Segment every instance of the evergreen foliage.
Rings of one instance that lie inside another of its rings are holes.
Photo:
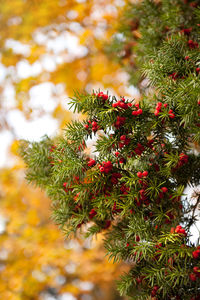
[[[99,91],[91,95],[76,93],[70,104],[75,111],[87,114],[87,120],[82,122],[76,121],[68,125],[63,137],[52,140],[46,137],[39,143],[24,142],[22,146],[22,155],[27,165],[27,179],[46,190],[53,203],[54,219],[69,236],[84,228],[87,237],[105,231],[105,246],[108,256],[116,261],[123,260],[129,262],[131,266],[129,273],[124,275],[118,283],[119,293],[128,295],[133,299],[200,299],[200,255],[199,236],[195,244],[191,242],[191,227],[198,223],[199,213],[200,193],[197,187],[200,183],[200,154],[195,148],[195,143],[200,143],[200,60],[199,47],[200,11],[197,6],[199,1],[166,0],[160,1],[144,0],[135,5],[131,4],[125,13],[125,21],[121,29],[120,40],[112,42],[119,48],[132,41],[130,22],[136,24],[142,36],[133,48],[137,56],[138,66],[142,67],[143,77],[147,77],[150,85],[154,87],[154,92],[145,94],[139,103],[123,98],[117,99]],[[95,137],[95,151],[89,156],[87,151],[88,143]],[[189,186],[195,190],[192,197],[185,194],[185,188]],[[139,72],[132,77],[137,80]]]

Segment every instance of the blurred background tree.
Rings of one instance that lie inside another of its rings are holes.
[[[113,265],[104,259],[105,252],[103,251],[101,238],[91,244],[89,239],[86,243],[79,238],[73,242],[66,242],[59,230],[50,219],[51,212],[49,199],[39,190],[33,189],[24,182],[23,164],[16,155],[18,144],[17,139],[24,138],[31,140],[36,139],[47,133],[51,135],[60,130],[73,116],[68,110],[67,99],[72,96],[73,89],[91,91],[94,87],[108,89],[118,95],[125,94],[131,96],[136,90],[128,87],[128,77],[117,62],[111,61],[104,53],[105,44],[115,32],[117,22],[122,12],[126,1],[118,0],[93,0],[89,1],[77,0],[13,0],[0,2],[0,24],[1,28],[0,41],[0,124],[1,154],[0,162],[1,168],[1,198],[0,238],[1,242],[0,259],[0,291],[2,299],[15,300],[29,300],[33,299],[50,300],[58,299],[60,300],[121,299],[116,292],[114,281],[126,266]]]
[[[102,246],[101,238],[93,242],[90,240],[84,241],[79,238],[73,241],[66,241],[60,231],[53,223],[50,219],[50,202],[41,191],[26,185],[23,179],[23,171],[18,167],[12,167],[14,168],[1,171],[1,212],[3,216],[1,219],[1,230],[0,241],[1,245],[0,256],[0,291],[2,298],[10,300],[28,300],[32,299],[49,300],[57,299],[70,300],[81,299],[79,300],[102,299],[121,299],[117,293],[113,279],[118,277],[120,273],[124,270],[125,266],[116,265],[104,259],[105,253]],[[3,223],[6,224],[5,228],[2,227]]]
[[[11,119],[23,115],[26,119],[33,120],[49,112],[63,126],[70,113],[63,113],[63,105],[66,109],[67,96],[72,96],[74,89],[91,91],[94,87],[114,88],[115,93],[124,94],[127,80],[127,76],[122,72],[117,63],[109,61],[103,50],[106,42],[115,33],[117,21],[121,14],[124,1],[120,0],[93,0],[89,1],[73,0],[37,0],[31,1],[13,0],[11,6],[9,1],[1,1],[0,6],[1,16],[0,20],[1,30],[0,44],[1,50],[1,76],[0,80],[1,92],[1,125],[10,129],[14,135],[18,135],[18,129]],[[48,101],[47,93],[52,95],[52,101]],[[17,116],[16,109],[20,111]],[[37,94],[37,102],[35,98]]]

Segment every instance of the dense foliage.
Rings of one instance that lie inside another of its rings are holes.
[[[196,2],[178,0],[174,1],[155,1],[145,0],[136,5],[131,5],[133,14],[137,14],[139,30],[143,37],[137,43],[136,51],[138,63],[148,80],[148,84],[154,88],[144,95],[139,103],[122,97],[118,99],[102,92],[98,91],[91,95],[77,93],[70,103],[76,112],[87,114],[87,118],[84,122],[74,121],[68,125],[63,136],[55,139],[44,138],[40,143],[23,143],[22,154],[27,165],[27,179],[46,190],[53,203],[55,220],[68,235],[83,229],[87,236],[105,232],[105,245],[108,255],[116,261],[124,260],[130,262],[131,269],[119,282],[119,291],[136,299],[200,299],[200,255],[199,236],[195,242],[191,242],[191,227],[197,224],[200,195],[198,187],[200,180],[200,157],[197,145],[200,141],[200,92],[199,41],[200,13]],[[121,33],[119,42],[125,43],[128,30]],[[189,186],[193,191],[192,196],[187,195],[185,190]],[[90,153],[88,147],[93,143],[94,150]]]

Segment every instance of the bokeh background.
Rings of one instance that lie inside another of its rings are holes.
[[[68,103],[75,90],[91,92],[99,88],[106,93],[107,89],[112,94],[117,96],[122,95],[130,98],[138,96],[138,92],[133,86],[128,84],[128,75],[117,61],[112,61],[105,53],[105,46],[116,33],[120,16],[127,2],[122,0],[5,0],[0,2],[0,160],[0,298],[7,300],[94,300],[100,299],[111,300],[122,299],[117,292],[115,280],[129,267],[125,264],[114,264],[105,257],[101,235],[97,240],[84,240],[80,237],[70,241],[65,239],[64,235],[53,223],[51,219],[51,205],[50,201],[43,192],[27,184],[24,178],[24,165],[18,154],[19,139],[25,139],[37,141],[46,134],[50,136],[62,134],[62,130],[71,119],[83,117],[69,111]]]

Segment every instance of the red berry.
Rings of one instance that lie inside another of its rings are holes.
[[[100,167],[100,172],[104,173],[103,172],[105,171],[104,168],[105,167]]]
[[[139,108],[139,103],[136,103],[135,106],[138,110]]]
[[[136,241],[139,242],[140,240],[140,238],[137,234],[136,239]]]
[[[107,166],[111,166],[112,168],[112,164],[111,161],[107,161],[106,164]]]
[[[193,269],[194,273],[199,274],[200,274],[199,271],[200,271],[198,267],[197,266],[193,267]]]
[[[181,228],[179,231],[179,233],[180,233],[186,236],[186,234],[185,229]]]
[[[163,187],[160,189],[164,192],[162,193],[167,193],[168,192],[168,188],[167,187]]]
[[[138,178],[142,178],[143,176],[142,172],[137,172],[137,174]]]
[[[88,126],[90,125],[86,124],[84,126],[86,130],[90,127]]]
[[[91,209],[91,211],[89,213],[89,218],[91,219],[98,213],[94,210],[96,209]]]
[[[132,114],[133,116],[137,116],[138,115],[138,111],[133,111]]]
[[[92,124],[93,127],[96,127],[97,126],[97,122],[93,121]]]
[[[200,67],[196,68],[196,73],[198,74],[200,72],[200,68],[198,68]]]
[[[126,103],[122,102],[120,102],[119,106],[121,107],[119,108],[127,109],[128,107],[128,105]]]
[[[198,250],[196,250],[192,252],[193,258],[197,259],[198,258],[200,254],[200,250],[196,249]]]
[[[160,111],[156,109],[154,112],[154,115],[157,116],[159,115]]]
[[[117,151],[115,153],[116,158],[117,157],[118,157],[120,153]]]
[[[143,111],[142,109],[138,109],[137,114],[140,115],[144,112]]]
[[[106,94],[104,94],[103,97],[104,100],[107,100],[108,99],[108,95]]]
[[[142,278],[138,277],[139,278],[136,278],[137,283],[140,284],[142,282]]]
[[[116,103],[114,103],[113,102],[112,107],[116,108],[118,105],[117,101]]]
[[[158,102],[156,106],[156,109],[160,110],[162,106],[162,103],[160,102]]]
[[[191,281],[196,281],[196,279],[197,279],[195,274],[194,273],[190,273],[192,274],[189,274],[189,277]]]
[[[120,149],[124,147],[124,143],[120,142],[119,143],[118,145]]]
[[[122,135],[120,138],[121,141],[125,141],[126,139],[126,135]]]
[[[143,178],[144,177],[148,176],[148,171],[144,171],[142,174]]]
[[[184,29],[183,29],[180,31],[186,35],[189,35],[191,33],[192,29],[192,27]]]
[[[191,40],[188,41],[188,47],[189,45],[190,49],[198,48],[198,43]]]
[[[175,118],[175,114],[173,113],[169,113],[169,118],[174,119]]]

